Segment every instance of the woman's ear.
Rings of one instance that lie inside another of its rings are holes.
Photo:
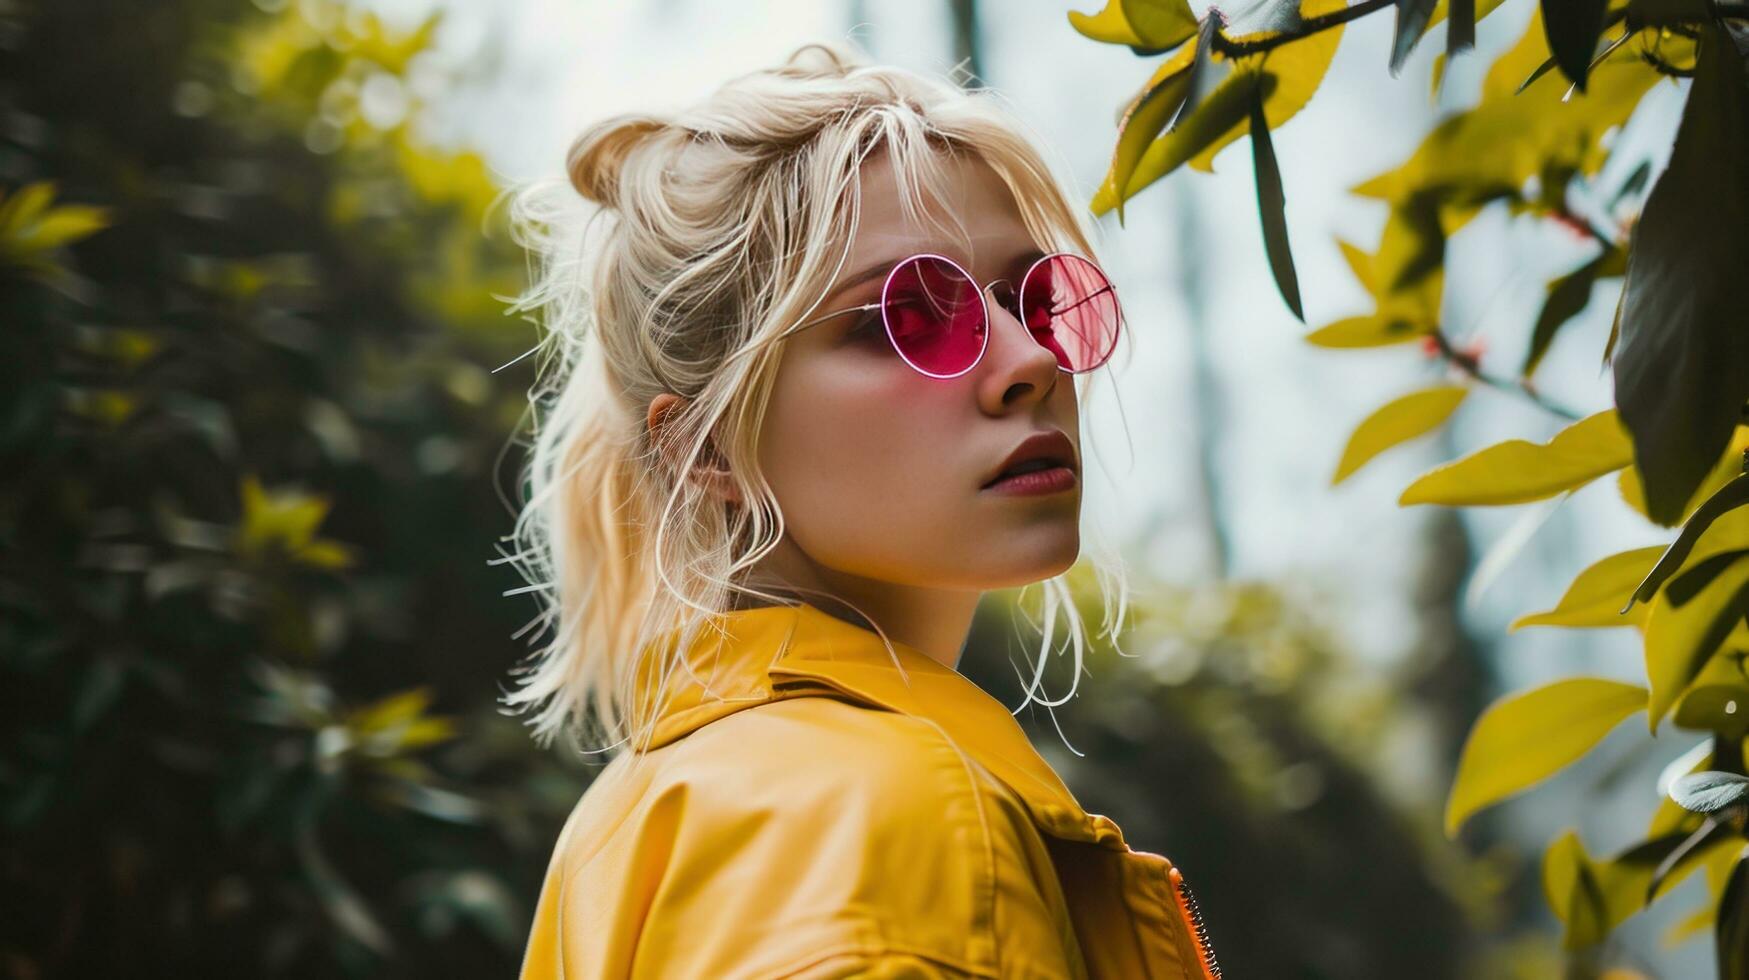
[[[646,424],[653,444],[664,457],[670,468],[678,470],[684,462],[681,458],[685,448],[676,437],[672,420],[688,404],[687,400],[672,392],[662,392],[653,398],[647,413]],[[727,461],[711,442],[707,440],[703,459],[696,462],[687,475],[688,479],[702,486],[720,498],[739,505],[742,499],[730,473]]]

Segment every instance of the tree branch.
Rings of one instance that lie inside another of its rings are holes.
[[[1234,40],[1219,31],[1215,32],[1212,43],[1213,49],[1230,58],[1261,53],[1335,27],[1384,8],[1396,6],[1397,0],[1364,0],[1338,11],[1303,20],[1297,28],[1254,40]]]
[[[1474,380],[1507,392],[1522,395],[1543,409],[1567,421],[1576,421],[1586,416],[1570,408],[1549,400],[1538,392],[1528,379],[1513,380],[1492,375],[1482,371],[1476,358],[1453,347],[1449,338],[1442,330],[1436,329],[1431,335],[1444,358]]]
[[[1252,40],[1234,40],[1218,30],[1213,35],[1212,48],[1227,57],[1234,58],[1263,53],[1357,19],[1381,9],[1397,6],[1398,0],[1364,0],[1341,10],[1303,20],[1297,28]],[[1749,18],[1749,3],[1744,0],[1711,0],[1712,14],[1719,18]]]

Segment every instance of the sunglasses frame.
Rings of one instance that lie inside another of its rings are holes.
[[[803,322],[786,330],[784,336],[839,316],[874,309],[881,310],[882,325],[890,346],[912,370],[931,378],[946,380],[962,376],[975,368],[986,352],[993,327],[987,292],[998,283],[1008,282],[1006,278],[996,279],[978,289],[978,295],[984,318],[983,340],[977,355],[967,367],[951,374],[938,374],[924,369],[911,360],[892,336],[892,329],[885,311],[889,290],[898,271],[917,259],[930,258],[944,261],[974,286],[979,285],[970,272],[950,257],[932,252],[920,252],[898,260],[885,276],[879,301],[838,310]],[[1016,299],[1023,295],[1026,282],[1039,266],[1053,259],[1064,257],[1076,259],[1093,267],[1107,285],[1087,298],[1106,292],[1111,292],[1117,322],[1111,348],[1095,363],[1079,370],[1070,369],[1057,362],[1058,371],[1072,375],[1088,373],[1104,365],[1115,350],[1117,337],[1121,332],[1124,318],[1115,288],[1102,268],[1091,260],[1072,252],[1058,251],[1041,256],[1030,265],[1020,279],[1020,285],[1016,290]]]

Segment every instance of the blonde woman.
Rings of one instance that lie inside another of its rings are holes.
[[[540,600],[550,639],[519,671],[506,703],[531,713],[535,733],[610,755],[555,844],[522,966],[523,978],[1150,977],[1201,980],[1218,976],[1193,899],[1166,857],[1130,849],[1110,818],[1086,812],[1023,734],[1009,709],[955,670],[982,592],[1043,583],[1045,647],[1023,693],[1040,704],[1038,679],[1059,621],[1068,626],[1079,677],[1085,629],[1061,576],[1078,561],[1082,470],[1077,389],[1113,356],[1122,314],[1070,195],[995,96],[869,62],[847,43],[806,44],[778,66],[736,78],[681,113],[620,115],[592,125],[570,148],[567,177],[518,192],[511,212],[539,273],[518,308],[538,309],[548,333],[515,560]]]

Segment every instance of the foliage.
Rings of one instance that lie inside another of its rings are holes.
[[[86,0],[4,7],[0,77],[0,272],[6,327],[0,340],[0,614],[1,840],[0,974],[11,976],[348,976],[504,975],[516,963],[553,836],[585,780],[533,750],[521,727],[494,709],[517,623],[507,603],[483,601],[518,581],[489,562],[490,535],[510,519],[493,486],[496,460],[525,404],[522,368],[491,374],[533,336],[508,329],[492,292],[511,292],[522,270],[506,239],[480,235],[496,191],[477,156],[431,150],[416,139],[413,83],[435,22],[405,37],[340,6],[305,3],[272,15],[216,0],[150,4]]]
[[[1103,635],[1090,642],[1075,697],[1047,712],[1030,706],[1019,718],[1085,807],[1117,819],[1131,847],[1169,855],[1196,884],[1217,958],[1229,976],[1360,978],[1504,976],[1528,954],[1483,937],[1502,930],[1497,916],[1506,855],[1476,861],[1460,855],[1440,836],[1431,791],[1390,778],[1394,761],[1442,691],[1423,687],[1418,668],[1405,664],[1386,675],[1348,655],[1326,612],[1334,596],[1269,583],[1220,581],[1199,585],[1139,582],[1116,647]],[[1023,687],[1035,670],[1040,635],[1016,621],[1037,621],[1039,611],[991,603],[983,609],[960,669],[996,695]],[[1098,623],[1100,597],[1087,567],[1076,567],[1070,582],[1083,618]],[[1061,700],[1069,690],[1068,657],[1059,651],[1046,666],[1043,695]]]
[[[1307,333],[1312,344],[1340,349],[1416,342],[1444,359],[1461,381],[1405,393],[1366,417],[1354,432],[1333,477],[1339,482],[1391,447],[1433,431],[1450,420],[1469,387],[1485,385],[1521,395],[1571,423],[1544,443],[1513,439],[1432,470],[1403,491],[1399,504],[1504,505],[1564,495],[1613,473],[1626,503],[1660,526],[1685,525],[1670,549],[1643,549],[1602,559],[1579,575],[1557,608],[1512,624],[1570,627],[1635,626],[1645,634],[1646,686],[1577,677],[1503,699],[1478,719],[1462,755],[1446,814],[1450,835],[1475,811],[1525,789],[1573,761],[1631,712],[1710,734],[1707,792],[1673,798],[1638,845],[1599,863],[1571,833],[1552,844],[1545,861],[1545,894],[1579,963],[1625,918],[1654,900],[1663,884],[1705,865],[1713,900],[1688,923],[1689,932],[1715,921],[1722,977],[1749,978],[1742,949],[1749,904],[1744,878],[1744,717],[1749,705],[1749,475],[1749,342],[1739,292],[1749,260],[1749,6],[1730,0],[1579,0],[1535,5],[1525,35],[1489,67],[1479,103],[1439,122],[1404,164],[1353,189],[1390,205],[1379,246],[1372,254],[1342,242],[1343,252],[1376,308]],[[1097,14],[1070,13],[1071,25],[1093,40],[1128,45],[1137,56],[1167,55],[1122,113],[1110,168],[1092,203],[1096,214],[1113,209],[1187,162],[1202,170],[1249,119],[1266,252],[1284,301],[1302,316],[1283,214],[1282,178],[1267,136],[1311,98],[1347,21],[1390,8],[1397,20],[1388,69],[1394,75],[1428,27],[1449,17],[1446,58],[1473,46],[1474,22],[1502,4],[1485,0],[1263,1],[1237,25],[1215,10],[1198,22],[1183,0],[1112,0]],[[1446,241],[1485,208],[1496,204],[1530,220],[1558,222],[1595,243],[1595,257],[1551,283],[1517,378],[1483,372],[1477,344],[1459,346],[1440,323]],[[1614,369],[1615,405],[1583,416],[1543,398],[1532,376],[1560,329],[1587,305],[1595,282],[1624,278],[1604,361]],[[1652,160],[1640,160],[1618,187],[1599,185],[1614,134],[1666,77],[1692,78],[1669,162],[1654,181]],[[1616,223],[1612,215],[1644,195],[1638,219]]]

